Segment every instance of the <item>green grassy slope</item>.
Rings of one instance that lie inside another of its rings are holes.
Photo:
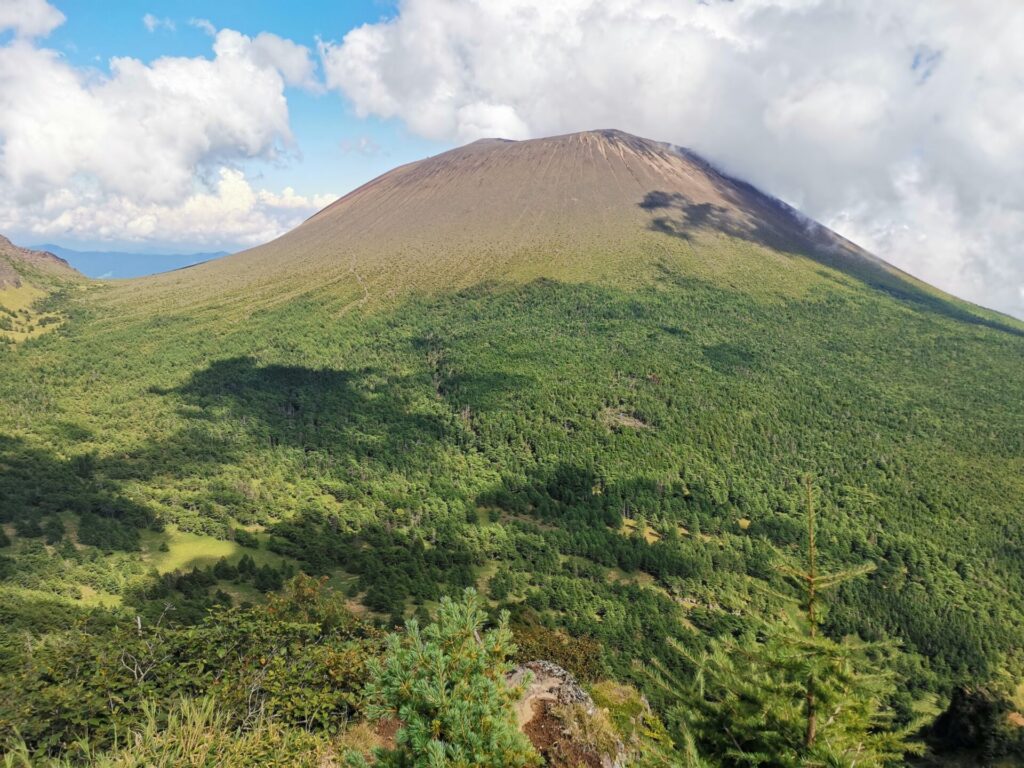
[[[50,294],[69,291],[82,283],[82,277],[63,260],[47,252],[36,251],[17,247],[0,235],[0,345],[15,343],[44,334],[61,323],[63,318],[46,299]]]
[[[483,577],[496,600],[602,643],[606,665],[627,676],[633,659],[662,654],[666,633],[690,643],[734,628],[745,610],[774,610],[756,584],[776,584],[775,567],[793,557],[803,535],[795,482],[810,472],[823,490],[822,549],[831,562],[879,564],[872,578],[843,590],[829,618],[830,632],[900,637],[909,652],[904,687],[915,696],[1012,667],[1024,628],[1024,528],[1024,324],[943,296],[820,231],[808,240],[766,199],[689,164],[650,180],[629,160],[637,185],[614,194],[592,191],[604,172],[580,163],[584,206],[551,207],[577,190],[542,184],[514,227],[483,243],[493,212],[436,225],[432,206],[467,206],[481,182],[464,170],[428,194],[416,187],[387,210],[388,195],[352,212],[328,210],[275,245],[171,275],[68,292],[55,298],[66,321],[55,333],[0,349],[0,517],[13,543],[2,550],[7,588],[76,597],[69,585],[115,566],[124,578],[90,587],[135,602],[160,562],[188,568],[246,551],[227,541],[241,526],[262,530],[258,564],[286,562],[349,585],[351,597],[381,615],[401,615]],[[506,204],[525,172],[494,182]],[[425,236],[436,226],[456,233],[448,246]],[[624,534],[623,518],[643,522],[647,537]],[[660,199],[645,196],[671,183],[685,190]],[[373,240],[374,227],[397,232],[395,241]],[[84,521],[95,534],[86,546],[74,521]]]

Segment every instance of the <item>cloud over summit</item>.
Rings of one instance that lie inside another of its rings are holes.
[[[1024,317],[1024,45],[1024,5],[1012,0],[970,4],[905,0],[744,0],[700,3],[665,0],[512,0],[498,4],[476,0],[404,0],[394,18],[353,29],[340,42],[320,44],[326,84],[346,97],[359,115],[401,119],[412,131],[430,138],[465,142],[484,136],[520,138],[609,126],[691,147],[736,174],[787,200],[897,265],[959,295]]]

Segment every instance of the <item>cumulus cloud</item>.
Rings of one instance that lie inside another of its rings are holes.
[[[292,41],[263,31],[248,41],[250,58],[259,66],[276,69],[282,75],[287,85],[303,88],[312,91],[320,90],[320,86],[315,77],[315,63],[308,48]]]
[[[401,119],[415,133],[434,139],[464,141],[494,135],[519,138],[610,126],[691,147],[728,170],[779,196],[913,274],[964,297],[1024,317],[1024,45],[1024,6],[1016,0],[993,0],[982,4],[922,3],[911,0],[752,0],[683,3],[669,0],[515,0],[403,0],[395,17],[351,30],[339,43],[320,43],[326,86],[343,93],[359,115]]]
[[[12,29],[17,36],[24,37],[34,37],[47,35],[65,21],[65,17],[61,12],[44,0],[4,0],[0,5],[0,33]]]
[[[221,239],[233,237],[247,243],[275,236],[322,203],[286,191],[283,197],[252,189],[236,165],[249,160],[277,161],[293,149],[285,86],[315,87],[314,61],[308,48],[266,32],[253,37],[226,28],[215,33],[212,58],[163,57],[149,63],[126,57],[112,58],[106,75],[73,67],[57,52],[38,45],[25,36],[55,23],[42,12],[0,51],[0,231],[99,238]],[[166,24],[157,18],[152,28]]]
[[[0,231],[16,229],[41,239],[110,240],[121,242],[186,242],[195,247],[226,247],[255,245],[268,241],[300,223],[312,213],[333,201],[334,195],[302,196],[289,187],[278,194],[264,189],[255,189],[240,170],[222,167],[216,170],[216,181],[209,185],[197,184],[192,192],[179,200],[165,203],[141,200],[125,195],[111,195],[94,185],[55,189],[27,206],[8,201],[0,201]]]
[[[161,58],[148,65],[133,58],[112,58],[109,77],[97,78],[69,66],[56,52],[18,41],[0,49],[0,135],[4,144],[0,160],[0,178],[11,184],[19,197],[32,197],[85,175],[99,180],[106,189],[148,200],[169,200],[189,191],[196,169],[217,158],[274,158],[291,139],[283,76],[274,66],[257,60],[252,40],[234,31],[222,30],[214,41],[214,58]]]

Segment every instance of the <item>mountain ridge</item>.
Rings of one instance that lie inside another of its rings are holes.
[[[17,246],[4,236],[0,234],[0,289],[7,287],[21,287],[23,274],[27,270],[31,272],[42,272],[52,276],[63,277],[82,277],[66,260],[51,252]]]
[[[50,243],[31,245],[34,250],[46,251],[61,257],[81,273],[92,279],[125,279],[146,276],[188,267],[200,263],[229,255],[228,251],[184,253],[138,253],[129,251],[79,250]]]
[[[175,273],[145,277],[130,285],[154,292],[154,301],[200,303],[203,296],[255,293],[261,303],[273,303],[276,287],[285,298],[327,286],[363,308],[403,293],[467,287],[480,280],[517,281],[545,277],[574,281],[602,279],[650,282],[657,279],[660,261],[720,283],[736,283],[786,296],[815,281],[800,264],[812,261],[921,307],[951,313],[969,321],[1006,326],[1014,332],[1024,331],[1024,323],[953,297],[909,275],[750,184],[729,175],[693,151],[610,128],[521,141],[485,139],[394,168],[339,198],[284,235],[266,244]]]

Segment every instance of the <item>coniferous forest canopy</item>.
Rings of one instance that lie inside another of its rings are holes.
[[[648,267],[591,280],[508,274],[453,290],[405,290],[366,303],[324,281],[275,300],[154,303],[108,283],[54,282],[38,308],[61,319],[51,331],[0,346],[0,613],[0,734],[11,754],[128,766],[116,736],[136,729],[151,746],[190,726],[233,735],[216,758],[241,764],[317,764],[326,750],[369,752],[373,734],[363,721],[393,705],[388,681],[419,653],[396,628],[413,617],[458,669],[462,626],[486,625],[495,671],[506,657],[553,660],[575,674],[623,723],[624,697],[600,699],[610,682],[646,696],[652,707],[633,741],[635,765],[809,765],[824,755],[803,749],[803,676],[815,669],[824,706],[852,715],[835,729],[836,764],[853,764],[857,733],[902,735],[868,744],[879,766],[967,751],[1010,766],[1021,756],[1021,732],[1009,722],[1022,705],[1024,614],[1024,332],[1014,320],[967,312],[942,298],[898,292],[824,263],[802,259],[777,291],[759,245],[721,236],[673,247],[720,250],[742,266],[718,271],[676,258],[652,256]],[[806,477],[811,477],[817,514],[817,555],[823,572],[865,568],[824,595],[817,616],[807,619],[807,597],[787,574],[807,567]],[[505,724],[492,733],[513,766],[535,759]],[[494,678],[471,652],[478,684],[489,690]],[[721,723],[751,731],[723,744]],[[807,637],[808,656],[778,660]],[[397,753],[381,756],[379,764],[416,765]],[[779,716],[769,739],[763,711]]]

